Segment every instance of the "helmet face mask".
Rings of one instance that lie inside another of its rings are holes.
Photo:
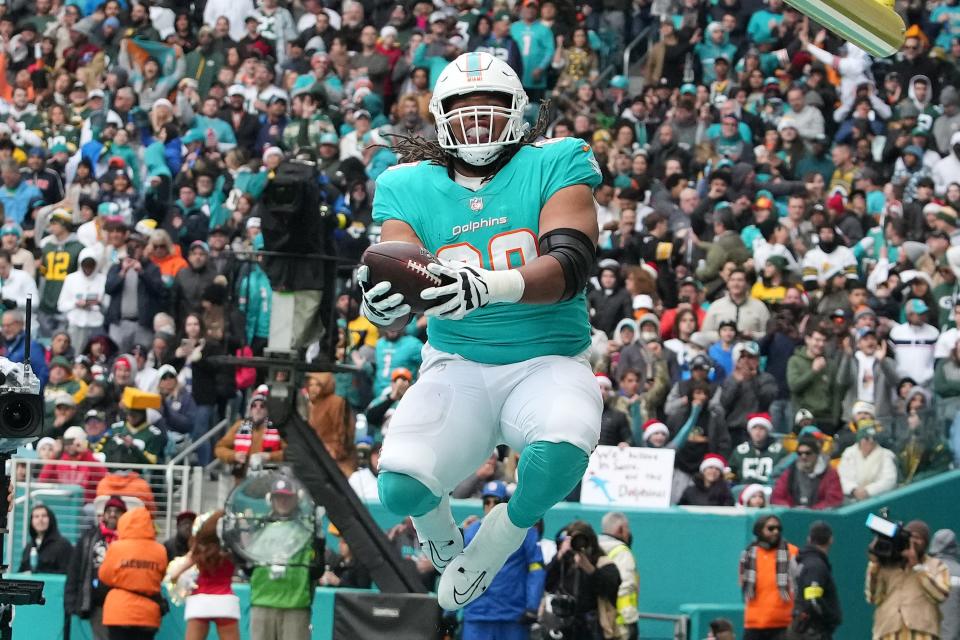
[[[486,53],[468,53],[460,56],[446,67],[437,83],[430,104],[430,110],[435,119],[440,147],[470,165],[483,166],[492,163],[507,146],[519,143],[528,128],[522,117],[529,100],[515,72],[506,63]],[[473,105],[448,109],[456,98],[477,93],[502,94],[509,98],[510,107],[499,104]],[[497,120],[506,120],[499,133],[494,137],[498,128]]]

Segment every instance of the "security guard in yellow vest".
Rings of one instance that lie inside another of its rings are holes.
[[[621,579],[616,602],[618,631],[620,640],[635,640],[638,636],[637,622],[639,617],[638,606],[639,577],[634,556],[630,547],[632,543],[632,535],[627,517],[622,512],[609,512],[602,517],[602,533],[599,537],[599,544],[604,552],[618,568]]]

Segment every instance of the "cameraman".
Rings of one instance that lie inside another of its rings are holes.
[[[909,542],[898,557],[886,558],[877,557],[875,542],[869,547],[870,557],[866,577],[866,592],[867,602],[876,606],[872,637],[881,640],[891,640],[902,637],[939,638],[941,616],[939,604],[949,596],[950,586],[949,570],[943,562],[926,554],[930,539],[930,529],[924,521],[916,520],[907,524],[903,530],[909,534]]]
[[[561,598],[572,600],[572,619],[565,622],[562,637],[586,640],[604,640],[618,637],[615,605],[621,580],[618,568],[601,550],[596,534],[588,523],[579,520],[570,523],[560,535],[557,555],[548,567],[545,588],[548,593],[554,594],[554,601]]]

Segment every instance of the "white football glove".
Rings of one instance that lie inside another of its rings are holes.
[[[519,301],[523,294],[524,288],[523,276],[516,270],[500,271],[491,271],[459,262],[440,259],[439,264],[435,263],[427,265],[427,269],[435,275],[452,279],[452,283],[438,287],[427,288],[420,293],[423,300],[433,300],[450,296],[449,300],[427,310],[424,315],[449,320],[459,320],[475,310],[493,303]]]
[[[365,265],[360,265],[357,269],[357,279],[362,291],[361,313],[372,322],[377,325],[386,326],[398,319],[405,316],[411,312],[410,306],[404,302],[404,296],[399,293],[387,296],[392,284],[388,281],[383,281],[371,286],[369,280],[369,268]]]

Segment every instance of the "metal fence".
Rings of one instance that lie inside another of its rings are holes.
[[[122,496],[129,506],[141,504],[151,510],[159,542],[174,535],[176,514],[190,508],[199,502],[200,484],[196,482],[197,475],[186,465],[152,465],[62,461],[14,458],[11,465],[14,502],[9,518],[5,563],[13,570],[18,570],[21,554],[29,537],[31,510],[37,505],[46,505],[55,515],[60,533],[74,545],[84,531],[97,522],[97,512],[108,495]]]

